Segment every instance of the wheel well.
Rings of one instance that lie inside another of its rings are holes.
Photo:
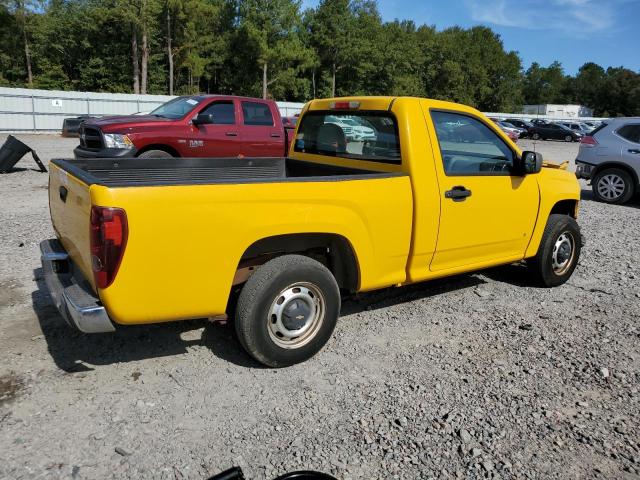
[[[592,173],[591,178],[595,178],[596,175],[602,171],[607,169],[616,168],[624,171],[628,173],[634,181],[636,186],[640,182],[637,174],[634,169],[627,165],[623,163],[608,162],[597,166],[594,172]]]
[[[151,144],[153,145],[148,145],[144,147],[136,153],[136,156],[142,155],[141,154],[151,150],[160,150],[170,154],[174,157],[180,157],[180,155],[174,148],[167,145],[161,144]]]
[[[577,211],[576,213],[577,201],[575,200],[561,200],[554,205],[549,214],[559,214],[568,215],[574,218],[577,218]]]
[[[340,288],[355,292],[359,284],[359,269],[357,259],[351,245],[347,239],[336,234],[311,233],[313,234],[294,234],[274,236],[259,240],[250,246],[243,255],[239,263],[234,284],[240,283],[250,276],[251,270],[275,257],[288,254],[301,254],[321,262],[332,272]]]

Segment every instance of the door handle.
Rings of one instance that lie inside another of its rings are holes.
[[[629,149],[628,152],[632,154],[640,154],[640,150],[638,149]]]
[[[456,202],[460,202],[465,200],[466,198],[472,196],[472,191],[468,190],[463,186],[455,186],[450,190],[445,192],[445,198],[449,198]]]
[[[281,135],[276,133],[272,133],[271,136],[273,138],[280,138]]]
[[[236,132],[226,132],[225,135],[231,137],[237,137],[238,135],[238,133]]]

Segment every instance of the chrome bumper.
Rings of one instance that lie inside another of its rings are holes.
[[[114,325],[109,318],[105,308],[101,304],[99,298],[85,285],[87,281],[79,281],[72,262],[64,248],[59,241],[51,239],[40,242],[41,257],[44,279],[54,304],[69,325],[85,333],[98,333],[115,331]]]

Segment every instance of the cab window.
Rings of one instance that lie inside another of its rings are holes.
[[[207,106],[201,113],[204,114],[213,114],[213,124],[219,124],[226,125],[235,124],[235,116],[234,105],[232,101],[218,101]]]
[[[309,111],[301,119],[294,146],[296,152],[394,164],[401,164],[400,143],[396,119],[391,113],[382,111]]]
[[[266,104],[254,102],[242,102],[242,107],[244,120],[244,124],[250,126],[273,126],[274,124],[273,118],[269,106]]]
[[[466,115],[441,111],[432,111],[431,113],[439,143],[444,169],[447,176],[484,175],[510,175],[511,169],[513,165],[514,153],[502,139],[484,123],[477,119]]]

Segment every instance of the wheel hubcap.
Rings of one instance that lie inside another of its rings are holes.
[[[600,196],[608,200],[616,200],[623,195],[625,188],[625,182],[620,176],[613,174],[609,174],[602,176],[598,182],[597,189]]]
[[[571,267],[573,260],[575,249],[575,241],[572,234],[569,232],[564,232],[559,236],[554,245],[552,256],[552,267],[554,272],[558,275],[562,275]]]
[[[280,347],[289,349],[298,348],[308,343],[316,334],[324,321],[325,311],[325,299],[318,287],[310,283],[297,283],[282,290],[272,303],[269,313],[268,322],[268,329],[271,340]]]

